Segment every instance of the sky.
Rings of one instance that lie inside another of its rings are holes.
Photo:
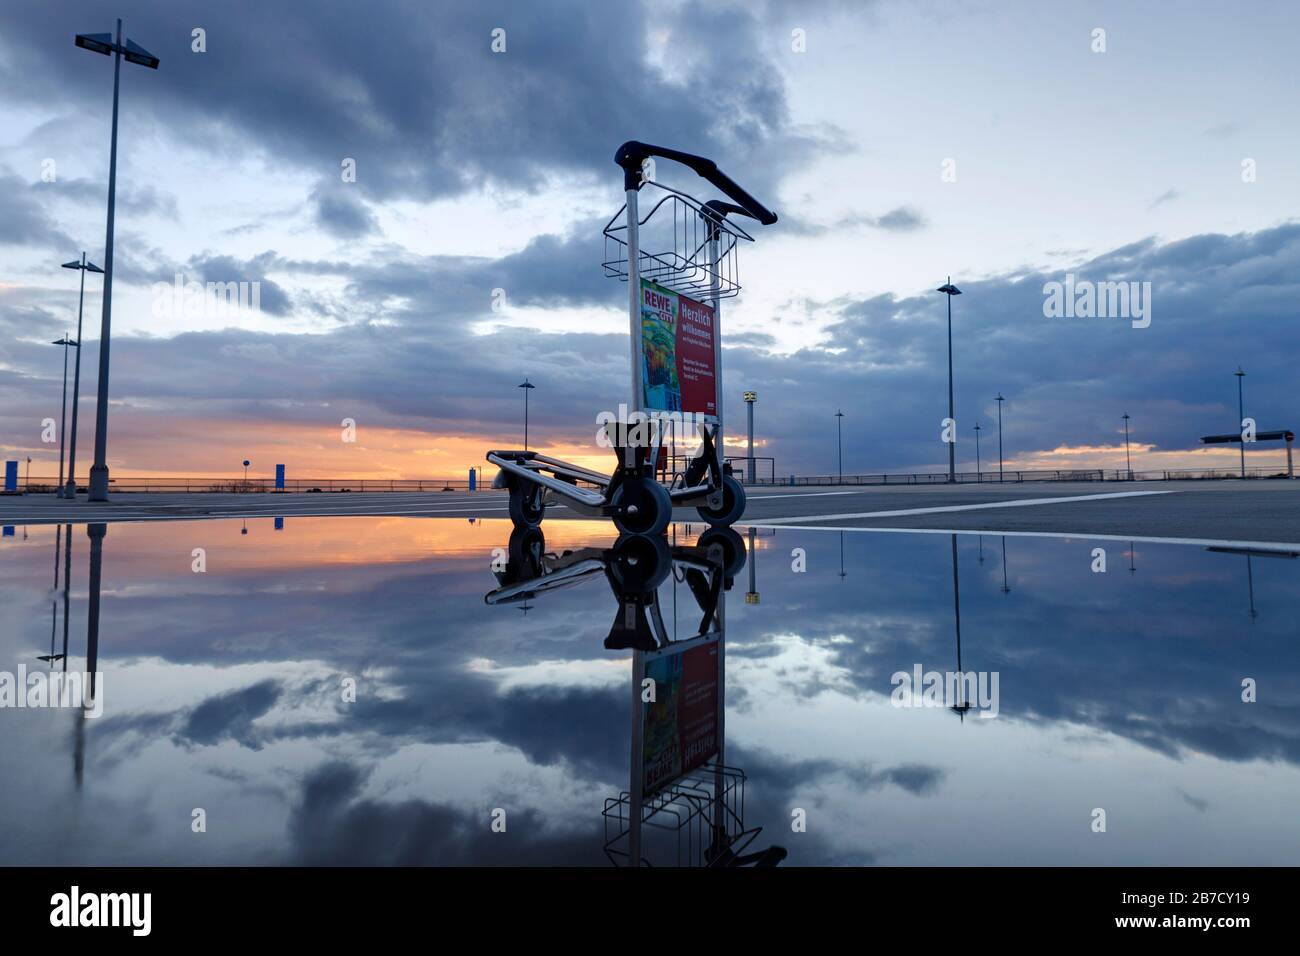
[[[1245,369],[1245,408],[1263,430],[1300,425],[1293,387],[1300,266],[1300,135],[1291,121],[1300,85],[1289,46],[1300,16],[1293,3],[1124,3],[400,2],[291,4],[282,0],[8,3],[0,13],[0,454],[53,477],[59,453],[43,421],[60,418],[62,357],[49,343],[77,327],[77,273],[58,267],[82,252],[103,264],[112,61],[73,46],[74,33],[109,31],[120,13],[127,36],[162,58],[158,71],[122,65],[108,455],[112,475],[216,475],[269,475],[281,461],[296,477],[461,478],[490,449],[522,444],[523,378],[531,380],[531,445],[603,467],[608,453],[594,446],[597,416],[629,398],[626,287],[601,275],[602,227],[623,205],[616,147],[633,138],[707,155],[781,217],[741,250],[742,293],[721,307],[728,452],[743,452],[742,390],[757,389],[756,454],[774,457],[776,474],[828,474],[836,469],[836,410],[844,411],[844,473],[942,470],[947,460],[941,429],[947,406],[943,281],[960,286],[953,317],[958,468],[974,471],[978,422],[983,469],[996,464],[997,394],[1005,396],[1003,446],[1011,468],[1124,468],[1123,414],[1131,414],[1133,468],[1234,467],[1235,448],[1199,449],[1199,436],[1237,430],[1237,365]],[[1044,315],[1045,287],[1066,278],[1146,287],[1150,322]],[[78,473],[90,464],[101,307],[99,276],[87,281]],[[227,311],[199,298],[187,313],[156,287],[185,281],[259,283],[258,307]],[[660,161],[656,179],[706,199],[718,195],[688,171]],[[1262,445],[1250,457],[1281,468],[1281,449]],[[343,419],[356,422],[356,441],[344,441]]]

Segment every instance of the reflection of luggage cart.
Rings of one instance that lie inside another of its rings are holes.
[[[605,645],[607,649],[655,650],[673,643],[660,611],[658,589],[671,573],[686,584],[702,613],[696,636],[720,630],[719,602],[747,560],[744,540],[730,528],[710,528],[693,546],[669,545],[663,538],[624,534],[610,548],[583,548],[556,553],[547,552],[541,529],[517,529],[510,537],[507,564],[495,573],[499,586],[484,597],[489,606],[527,602],[546,592],[568,588],[603,573],[619,604]]]
[[[745,491],[724,461],[719,300],[738,294],[738,246],[752,237],[727,217],[741,214],[768,226],[778,218],[722,172],[711,159],[630,140],[618,149],[614,161],[623,169],[626,204],[605,226],[605,274],[628,281],[632,385],[629,421],[610,422],[605,430],[618,457],[618,468],[609,476],[531,451],[490,450],[486,458],[500,469],[493,486],[510,489],[510,515],[517,528],[540,526],[548,503],[558,500],[577,512],[610,517],[623,533],[658,534],[666,529],[674,506],[695,507],[703,521],[724,527],[738,521],[745,509]],[[682,422],[698,430],[699,452],[667,488],[654,479],[665,430]],[[646,176],[645,165],[656,157],[685,165],[733,200],[700,202],[685,193],[658,184]],[[641,189],[652,186],[654,201],[643,216],[638,212]]]

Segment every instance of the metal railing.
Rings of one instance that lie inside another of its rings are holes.
[[[1004,469],[1001,480],[997,471],[955,473],[957,484],[983,483],[1078,482],[1221,480],[1240,478],[1240,469],[1205,468],[1134,471],[1107,469],[1049,469],[1027,470]],[[902,485],[939,485],[948,483],[947,472],[776,476],[771,458],[755,456],[760,468],[769,472],[750,483],[745,475],[747,458],[728,456],[737,477],[742,477],[747,485],[765,486]],[[164,493],[276,493],[275,480],[269,478],[190,477],[127,477],[111,479],[110,490],[118,492]],[[453,479],[376,479],[316,478],[286,479],[282,493],[356,493],[469,491],[468,477]],[[32,494],[55,493],[56,478],[35,476],[18,484],[19,491]],[[1250,467],[1245,470],[1247,479],[1287,479],[1284,467]],[[495,475],[479,472],[476,479],[476,490],[489,490]],[[79,492],[87,490],[85,484],[79,481]]]
[[[277,489],[274,478],[184,477],[125,477],[110,479],[110,492],[178,493],[323,493],[433,492],[469,490],[469,478],[449,479],[377,479],[317,478],[285,479],[284,489]],[[57,481],[55,477],[41,478],[33,476],[29,481],[18,484],[20,489],[30,494],[54,493]],[[486,476],[479,472],[476,482],[477,491],[490,489],[495,472]],[[78,480],[78,492],[86,491],[85,483]]]
[[[958,472],[954,475],[956,483],[965,484],[978,483],[989,484],[1063,481],[1080,482],[1203,480],[1219,480],[1241,478],[1240,469],[1211,469],[1207,468],[1136,471],[1101,469],[1051,469],[1022,470],[1004,469],[1000,478],[998,471]],[[792,475],[773,480],[762,480],[746,484],[791,486],[816,485],[928,485],[948,483],[948,473],[891,473],[851,475],[803,476]],[[1286,470],[1275,467],[1252,467],[1245,470],[1247,479],[1288,478]]]

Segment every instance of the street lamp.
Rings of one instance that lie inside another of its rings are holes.
[[[524,390],[525,398],[524,444],[524,450],[527,451],[529,446],[529,392],[536,387],[526,378],[524,383],[521,383],[518,387]]]
[[[977,421],[974,427],[976,441],[977,465],[977,482],[981,482],[982,478],[980,452],[980,435],[981,427]]]
[[[78,426],[80,366],[81,362],[82,321],[84,308],[84,288],[86,271],[103,275],[104,270],[86,260],[86,254],[83,250],[81,259],[62,264],[63,268],[80,270],[80,287],[78,317],[77,353],[75,363],[71,436],[70,434],[67,480],[67,486],[61,491],[64,498],[76,500],[75,465],[76,442]]]
[[[752,485],[756,482],[756,465],[754,455],[754,405],[757,399],[757,391],[744,391],[743,399],[747,405],[748,427],[748,464],[749,480]]]
[[[838,469],[838,483],[842,484],[842,419],[844,416],[843,410],[838,410],[835,416],[837,419],[837,447]]]
[[[1125,435],[1126,465],[1129,480],[1133,480],[1133,474],[1131,466],[1131,461],[1129,445],[1129,425],[1130,415],[1126,413],[1122,416],[1124,421]]]
[[[1239,414],[1238,419],[1240,423],[1244,421],[1243,390],[1243,381],[1246,373],[1239,366],[1238,370],[1234,374],[1238,379],[1239,403]],[[1244,446],[1245,442],[1244,435],[1244,424],[1239,424],[1239,429],[1243,430],[1241,433],[1240,454],[1240,459],[1241,479],[1246,477],[1244,458]]]
[[[248,459],[244,459],[242,463],[244,470],[244,482],[245,488],[247,488],[248,480],[248,469],[250,465],[250,461]]]
[[[1002,427],[1002,404],[1005,399],[999,392],[995,399],[998,403],[998,436],[999,458],[999,482],[1003,482],[1003,450]]]
[[[64,493],[63,476],[65,431],[66,427],[67,407],[67,381],[68,347],[80,344],[71,340],[66,333],[61,340],[55,340],[52,344],[63,346],[63,382],[62,409],[60,425],[60,443],[59,476],[56,488],[56,497],[63,497]]]
[[[94,462],[91,469],[88,501],[107,501],[109,480],[106,452],[113,254],[120,63],[124,57],[129,62],[156,70],[160,60],[129,39],[123,44],[122,21],[118,18],[116,24],[116,40],[108,33],[75,35],[75,45],[90,51],[114,57],[114,77],[105,255],[105,263],[100,343]]]
[[[955,483],[955,446],[956,442],[954,402],[951,312],[952,297],[962,294],[960,290],[952,284],[950,275],[947,283],[936,290],[947,295],[947,330],[948,352],[948,419],[953,424],[952,440],[949,444],[949,483]]]

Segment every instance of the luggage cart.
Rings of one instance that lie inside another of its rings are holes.
[[[705,157],[630,140],[617,150],[614,162],[624,170],[625,204],[605,226],[605,275],[628,282],[631,361],[631,401],[626,421],[606,422],[605,435],[619,462],[610,476],[532,451],[491,450],[485,458],[500,469],[492,487],[509,489],[509,515],[517,528],[537,528],[549,503],[559,500],[578,513],[609,517],[624,534],[660,534],[668,527],[674,506],[695,507],[701,519],[713,526],[730,526],[744,514],[746,493],[724,458],[719,302],[739,293],[738,246],[754,239],[728,216],[746,216],[768,226],[778,218]],[[666,427],[676,428],[684,419],[697,430],[700,444],[689,465],[665,487],[655,477]],[[701,201],[646,176],[646,163],[657,158],[683,164],[734,201]],[[651,188],[649,211],[640,215],[642,189]],[[680,356],[684,315],[689,315],[691,331]],[[687,351],[694,351],[688,370],[682,363]]]

